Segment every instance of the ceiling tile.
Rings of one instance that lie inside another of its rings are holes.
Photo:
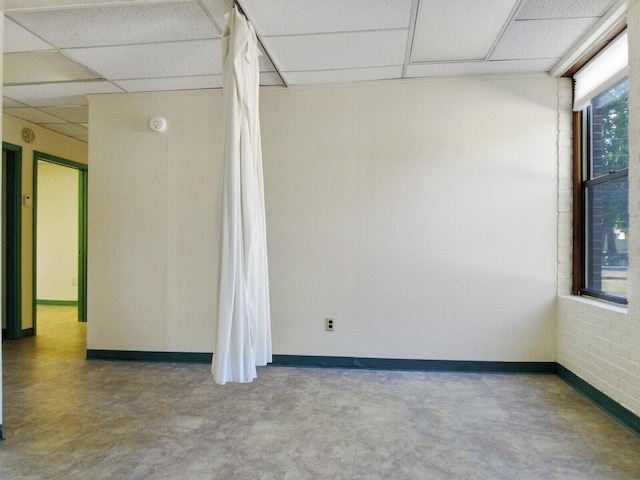
[[[12,52],[35,51],[52,49],[53,47],[45,42],[41,39],[13,22],[9,18],[5,18],[3,36],[4,40],[3,47],[5,53]]]
[[[243,0],[241,4],[243,9],[256,28],[256,32],[261,36],[296,35],[302,34],[391,29],[404,29],[409,27],[412,5],[412,0],[324,0],[320,2],[316,0],[280,0],[276,2],[260,0]]]
[[[200,3],[206,11],[216,26],[219,32],[223,32],[226,27],[227,23],[225,16],[227,14],[231,11],[233,4],[233,0],[200,0]]]
[[[281,71],[305,71],[373,67],[403,65],[405,56],[408,30],[390,30],[373,32],[343,33],[300,36],[272,37],[263,39],[265,46],[272,55],[274,62]]]
[[[260,72],[260,86],[284,86],[281,77],[275,72]]]
[[[38,85],[26,85],[10,86],[4,87],[4,95],[14,100],[33,106],[88,105],[86,95],[96,93],[118,93],[122,91],[119,88],[109,82],[99,81],[95,82],[77,82],[57,83]]]
[[[39,109],[45,112],[67,121],[73,123],[88,123],[89,117],[88,106],[82,106],[75,105],[71,106],[43,107]]]
[[[260,54],[258,57],[259,66],[260,72],[273,71],[275,71],[275,68],[268,55],[261,49],[260,50]]]
[[[5,85],[33,83],[58,82],[85,80],[93,80],[99,77],[84,67],[56,51],[41,51],[37,52],[4,53],[3,81]]]
[[[197,41],[154,44],[88,48],[65,50],[67,54],[109,79],[115,80],[221,74],[222,70],[221,40],[199,40]]]
[[[202,39],[219,38],[220,34],[202,8],[194,1],[182,2],[156,3],[85,8],[65,9],[9,13],[8,16],[31,31],[38,32],[41,37],[58,48],[66,48],[146,43]]]
[[[184,90],[222,88],[223,84],[222,75],[208,75],[189,77],[180,77],[145,79],[121,80],[113,82],[128,92],[161,91]],[[260,86],[282,86],[282,80],[276,72],[260,72]]]
[[[374,80],[389,79],[398,79],[402,77],[403,66],[352,69],[320,71],[304,72],[290,72],[286,73],[285,78],[289,85],[317,84],[328,83],[343,83]]]
[[[553,58],[562,57],[582,34],[596,22],[598,18],[579,18],[577,19],[546,20],[515,21],[509,27],[499,42],[491,56],[491,60],[516,59]]]
[[[471,3],[467,0],[425,0],[420,3],[417,15],[411,54],[411,62],[425,62],[479,60],[486,58],[514,12],[518,0],[475,0]]]
[[[88,129],[82,125],[76,124],[68,123],[66,124],[40,124],[45,128],[58,132],[71,137],[83,136],[88,137]]]
[[[525,0],[518,13],[516,19],[543,19],[566,18],[592,17],[601,16],[614,4],[616,0],[592,0],[570,1],[546,0]]]
[[[2,104],[3,108],[23,107],[27,105],[20,102],[14,100],[5,96],[4,98],[3,96],[3,102]]]
[[[484,62],[486,61],[470,62],[434,63],[424,64],[415,64],[407,66],[405,77],[411,78],[422,77],[449,76],[482,75],[539,72],[548,72],[559,59],[554,59],[512,60]]]
[[[31,107],[24,108],[4,108],[3,111],[10,115],[36,124],[45,123],[66,123],[65,121],[52,115]]]
[[[218,88],[222,87],[222,75],[205,75],[203,76],[144,79],[126,80],[116,81],[115,83],[126,91],[131,92],[156,91],[187,90],[197,89]]]
[[[84,0],[82,7],[68,7],[76,0],[34,0],[38,8],[28,8],[16,0],[15,10],[5,13],[5,84],[5,108],[19,108],[12,113],[53,125],[58,119],[74,123],[89,123],[86,94],[131,91],[183,90],[220,87],[222,68],[220,30],[226,26],[225,16],[234,0]],[[482,7],[471,17],[496,18],[493,37],[485,43],[480,56],[490,49],[496,35],[503,33],[490,61],[464,61],[449,54],[443,63],[410,64],[404,67],[406,77],[500,74],[548,71],[571,46],[616,0],[518,0],[519,10],[513,10],[513,0],[311,0],[239,0],[285,80],[292,85],[351,82],[401,78],[407,54],[409,27],[412,14],[428,13],[427,18],[439,18],[424,29],[417,24],[414,38],[441,28],[437,38],[421,43],[426,50],[436,43],[447,47],[478,43],[476,29],[468,26],[443,27],[442,18],[433,7],[458,8],[464,13],[474,6],[495,1],[500,8]],[[260,85],[283,85],[268,55],[260,58]],[[418,42],[412,46],[412,62],[434,60],[420,55]],[[519,18],[504,30],[503,23],[514,13]],[[64,134],[87,139],[87,132],[66,132]],[[101,76],[110,80],[80,82],[75,79],[92,79]],[[39,52],[22,56],[23,51]],[[52,48],[62,46],[61,53]]]

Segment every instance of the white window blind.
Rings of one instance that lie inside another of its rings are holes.
[[[628,49],[627,32],[625,31],[609,44],[574,75],[575,88],[574,103],[573,111],[579,111],[588,106],[592,98],[628,75]]]

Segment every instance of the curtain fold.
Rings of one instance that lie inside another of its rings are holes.
[[[223,86],[225,102],[225,122],[220,235],[220,259],[216,346],[213,357],[212,372],[216,383],[237,382],[244,383],[253,381],[257,377],[256,366],[262,366],[272,361],[268,271],[261,143],[258,107],[259,99],[259,51],[253,27],[235,6],[228,16],[228,25],[223,36]]]

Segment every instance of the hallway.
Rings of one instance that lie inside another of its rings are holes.
[[[254,384],[217,386],[213,382],[208,365],[84,361],[85,324],[76,323],[73,308],[46,307],[39,312],[38,337],[3,343],[5,412],[4,427],[5,441],[0,443],[0,479],[173,479],[271,479],[302,480],[335,479],[567,480],[571,479],[628,480],[640,478],[640,439],[608,417],[554,375],[497,375],[262,367]]]

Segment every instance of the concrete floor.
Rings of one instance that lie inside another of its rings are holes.
[[[4,442],[0,442],[0,479],[182,479],[283,479],[287,480],[322,479],[437,479],[470,480],[480,479],[619,480],[640,478],[640,438],[615,422],[555,376],[426,373],[266,367],[259,369],[258,380],[251,384],[218,386],[212,381],[209,365],[133,363],[84,360],[85,325],[76,323],[74,308],[40,307],[38,337],[3,342],[4,382]]]

